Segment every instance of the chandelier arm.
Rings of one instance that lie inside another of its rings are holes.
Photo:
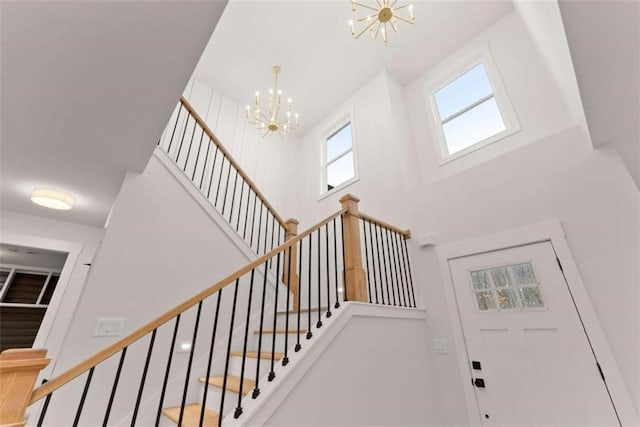
[[[379,8],[383,8],[385,6],[386,2],[386,0],[376,0],[378,4],[381,7]]]
[[[399,0],[394,0],[393,3],[392,3],[388,6],[393,9],[393,8],[398,1]]]
[[[395,34],[396,32],[397,34],[397,27],[396,23],[392,20],[393,21],[389,21],[392,28]]]
[[[374,39],[378,40],[377,39],[377,37],[382,26],[382,23],[380,22],[378,22],[378,25],[375,31]]]
[[[352,1],[352,5],[357,5],[361,7],[376,11],[377,13],[378,11],[378,9],[365,4],[360,3],[355,1]]]
[[[415,20],[408,20],[398,15],[394,15],[395,18],[409,24],[413,25],[415,24]]]
[[[377,19],[373,20],[372,20],[370,24],[365,27],[359,34],[355,35],[354,34],[354,39],[357,39],[374,25],[374,24],[379,21]]]
[[[368,20],[372,20],[371,19],[377,16],[377,14],[373,14],[362,18],[358,18],[357,17],[356,22],[360,22]]]
[[[399,6],[394,9],[395,11],[406,8],[412,5],[413,3],[414,2],[409,2],[409,3]],[[394,2],[394,4],[398,1],[396,0],[396,2]]]

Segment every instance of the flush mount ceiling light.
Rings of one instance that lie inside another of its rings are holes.
[[[351,4],[354,17],[349,23],[352,35],[354,39],[358,38],[368,30],[370,31],[373,39],[377,39],[378,34],[381,34],[384,45],[387,46],[388,40],[388,23],[395,34],[398,30],[397,23],[401,21],[412,25],[416,23],[413,8],[413,0],[398,6],[399,0],[361,0],[364,2],[359,2],[351,0]],[[365,25],[365,27],[356,34],[355,23]],[[365,16],[360,17],[358,14],[358,8],[364,9]],[[407,12],[408,16],[404,17],[399,14],[399,10],[403,13]]]
[[[297,129],[299,121],[299,115],[292,113],[292,102],[291,98],[287,98],[286,115],[280,118],[282,91],[278,89],[278,75],[281,70],[280,66],[274,66],[273,69],[275,76],[274,88],[268,90],[268,101],[266,110],[260,110],[260,93],[256,91],[255,96],[253,110],[248,104],[246,108],[246,118],[249,123],[255,125],[257,130],[261,132],[262,137],[276,133],[285,138],[290,131]]]
[[[68,210],[72,208],[75,202],[75,198],[69,194],[58,190],[47,188],[35,188],[31,195],[31,201],[37,204],[48,208],[60,210]]]

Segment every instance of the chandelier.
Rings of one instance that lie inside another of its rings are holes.
[[[415,24],[415,18],[413,10],[413,0],[398,6],[399,0],[379,0],[371,1],[371,5],[351,0],[351,3],[354,19],[349,21],[351,32],[354,39],[357,39],[368,30],[370,31],[373,39],[376,39],[380,33],[385,46],[387,46],[388,40],[388,23],[395,34],[398,30],[397,26],[398,20],[410,24]],[[356,34],[355,23],[364,23],[364,28]],[[358,17],[357,7],[367,10],[363,12],[366,16]],[[404,9],[408,11],[408,16],[404,17],[397,13]],[[362,0],[366,2],[371,0]]]
[[[248,104],[246,107],[246,118],[249,123],[255,125],[257,130],[261,132],[262,137],[276,133],[285,138],[289,132],[297,129],[299,121],[299,114],[291,112],[292,104],[292,99],[288,98],[286,104],[286,115],[280,117],[282,95],[282,91],[278,89],[278,75],[281,70],[280,66],[274,66],[273,69],[275,76],[274,88],[268,90],[268,101],[266,110],[261,110],[260,105],[260,93],[256,91],[255,95],[253,109]]]

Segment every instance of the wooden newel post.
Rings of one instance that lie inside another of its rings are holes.
[[[17,427],[25,425],[25,413],[30,401],[39,372],[49,364],[50,360],[46,358],[46,349],[10,349],[0,353],[0,427]]]
[[[298,299],[299,279],[296,267],[297,266],[298,250],[297,244],[293,244],[289,249],[284,252],[285,260],[284,258],[283,283],[288,284],[289,290],[292,294],[293,302],[293,310],[298,310]],[[286,222],[286,226],[285,241],[295,238],[297,235],[297,229],[299,222],[294,219],[288,219]]]
[[[362,255],[360,235],[358,203],[360,199],[348,193],[339,200],[343,208],[347,209],[342,218],[344,233],[344,260],[345,274],[344,274],[346,297],[347,301],[358,301],[367,302],[368,298],[365,272],[362,265]]]

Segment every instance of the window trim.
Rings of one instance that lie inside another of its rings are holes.
[[[442,67],[423,85],[423,95],[426,102],[431,124],[431,132],[435,142],[438,164],[441,166],[478,150],[503,139],[521,130],[520,125],[494,61],[489,49],[488,43],[483,43],[480,47],[453,61],[446,61]],[[441,119],[436,105],[435,93],[475,67],[479,64],[483,65],[493,91],[492,96],[483,98],[483,102],[491,98],[495,99],[506,129],[453,154],[449,154],[449,150],[444,133],[443,124],[467,112],[481,103],[479,101],[456,113],[452,116]]]
[[[345,188],[359,180],[356,143],[356,134],[352,110],[348,113],[343,115],[330,126],[322,133],[321,154],[321,176],[319,201]],[[327,167],[331,164],[348,154],[349,152],[353,152],[353,160],[354,176],[346,181],[328,191],[327,189]],[[351,123],[351,149],[341,153],[329,162],[327,160],[327,143],[329,139]]]

